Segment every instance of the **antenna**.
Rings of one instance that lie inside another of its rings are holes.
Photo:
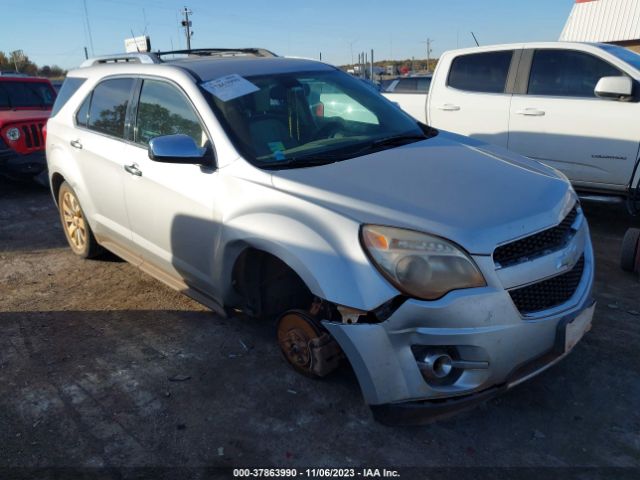
[[[474,32],[470,31],[472,32],[470,32],[473,37],[474,40],[477,46],[479,47],[480,45],[474,33]]]
[[[135,35],[133,31],[133,28],[130,29],[132,38],[135,38]],[[135,44],[137,52],[140,53],[140,51],[136,40]]]
[[[95,55],[93,42],[90,24],[89,20],[88,11],[87,7],[86,0],[83,0],[84,9],[85,15],[85,20],[86,22],[89,39],[90,46],[91,48],[92,56]]]

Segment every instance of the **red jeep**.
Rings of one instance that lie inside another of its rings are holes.
[[[56,95],[54,88],[48,79],[17,75],[0,75],[0,173],[16,179],[28,179],[40,175],[46,181],[45,140],[43,130],[50,115]]]

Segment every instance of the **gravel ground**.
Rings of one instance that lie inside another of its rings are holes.
[[[48,190],[0,181],[0,465],[6,477],[24,467],[200,467],[205,466],[356,467],[378,465],[397,467],[587,467],[588,478],[608,478],[640,475],[640,284],[637,276],[624,273],[617,267],[621,237],[628,226],[639,224],[618,208],[586,207],[598,256],[595,296],[598,302],[593,328],[567,359],[534,379],[470,412],[425,427],[393,428],[375,423],[361,396],[354,374],[346,366],[323,381],[309,380],[294,373],[281,358],[274,340],[274,327],[243,318],[222,319],[195,302],[171,290],[114,256],[86,262],[77,258],[68,249]]]

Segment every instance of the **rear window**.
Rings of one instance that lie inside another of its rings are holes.
[[[431,81],[431,77],[415,77],[413,78],[404,78],[399,80],[395,87],[393,91],[395,93],[421,93],[423,94],[428,92]]]
[[[11,80],[13,81],[0,81],[0,108],[43,108],[48,109],[52,107],[55,99],[55,93],[49,83],[40,81],[39,82]]]
[[[125,119],[130,96],[134,81],[133,79],[123,78],[104,80],[93,91],[88,120],[88,128],[95,131],[120,138],[124,138]]]
[[[475,92],[492,93],[503,93],[505,89],[507,79],[513,53],[510,49],[505,51],[491,52],[464,55],[455,58],[452,64],[448,80],[448,85],[457,89]]]
[[[55,116],[59,111],[67,102],[71,97],[85,81],[87,79],[81,78],[67,77],[61,87],[52,109],[51,116]]]

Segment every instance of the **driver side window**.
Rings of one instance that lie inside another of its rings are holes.
[[[138,107],[135,131],[135,142],[146,146],[151,139],[160,136],[178,134],[184,134],[190,136],[198,146],[205,146],[208,140],[204,130],[201,125],[198,117],[184,95],[173,86],[165,82],[145,79],[142,86]]]
[[[537,50],[534,55],[531,70],[528,91],[528,95],[595,98],[594,89],[600,78],[608,76],[620,76],[624,74],[616,68],[602,60],[584,52],[554,49],[547,50]]]

